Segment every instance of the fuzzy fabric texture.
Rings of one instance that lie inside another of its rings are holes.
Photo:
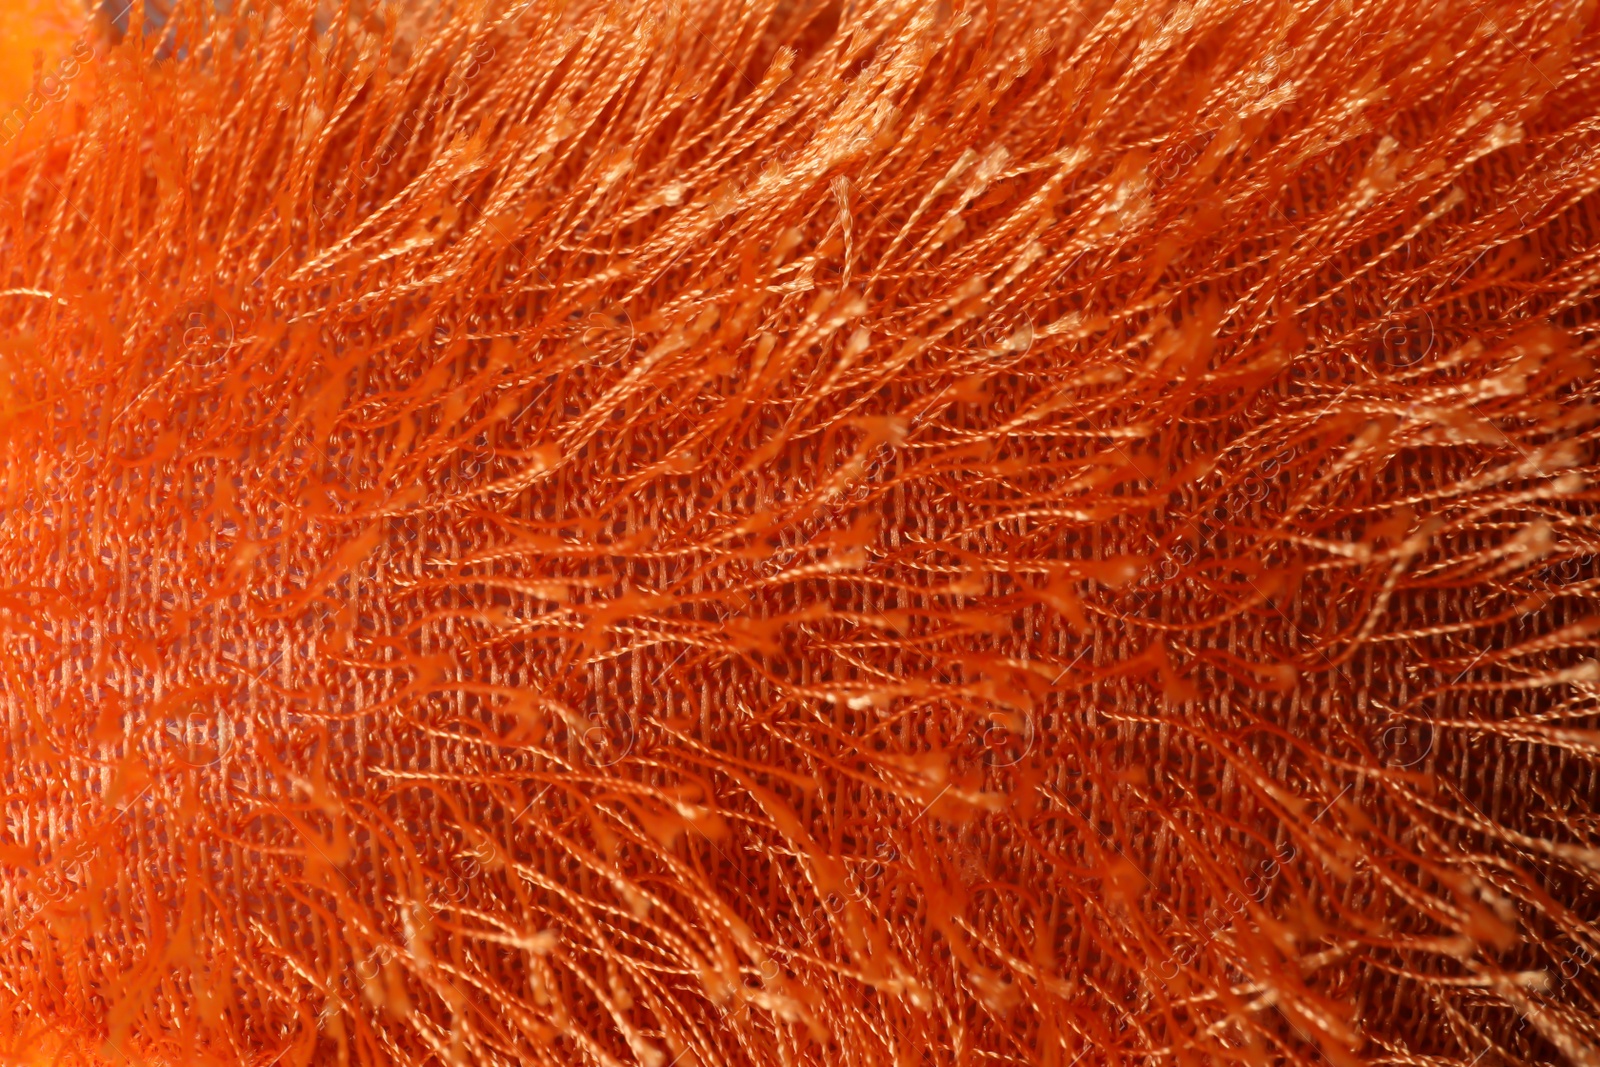
[[[0,181],[0,1048],[11,1061],[229,1065],[527,1064],[659,1067],[1188,1064],[1600,1065],[1600,769],[1596,349],[1600,334],[1600,25],[1593,0],[1345,0],[531,1],[392,6],[251,2],[115,12],[41,60]]]

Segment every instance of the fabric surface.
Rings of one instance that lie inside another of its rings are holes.
[[[903,1065],[1600,1063],[1596,423],[1600,199],[1600,27],[1593,2],[1053,2],[536,2],[387,7],[350,3],[138,6],[91,29],[93,92],[41,109],[0,173],[0,1047],[13,1062],[196,1064]]]

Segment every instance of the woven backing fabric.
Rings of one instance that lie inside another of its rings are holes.
[[[0,833],[0,1041],[12,1058],[187,1064],[941,1064],[1600,1063],[1600,861],[1596,641],[1596,280],[1600,275],[1600,28],[1593,3],[766,3],[575,3],[447,8],[179,4],[144,37],[103,38],[83,126],[8,164],[0,226],[0,681],[5,818]]]

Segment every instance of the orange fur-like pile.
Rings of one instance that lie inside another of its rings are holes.
[[[13,1061],[153,1064],[892,1065],[1600,1063],[1600,711],[1595,353],[1600,332],[1600,26],[1593,2],[1457,2],[527,2],[384,8],[347,3],[144,6],[89,31],[93,86],[39,108],[0,176],[0,1048]]]

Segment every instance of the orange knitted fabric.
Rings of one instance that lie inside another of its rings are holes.
[[[1596,345],[1600,340],[1600,23],[1593,0],[1181,0],[526,0],[413,5],[139,2],[77,43],[93,89],[45,101],[0,169],[0,1051],[13,1062],[269,1065],[932,1065],[1600,1063],[1600,715]]]

